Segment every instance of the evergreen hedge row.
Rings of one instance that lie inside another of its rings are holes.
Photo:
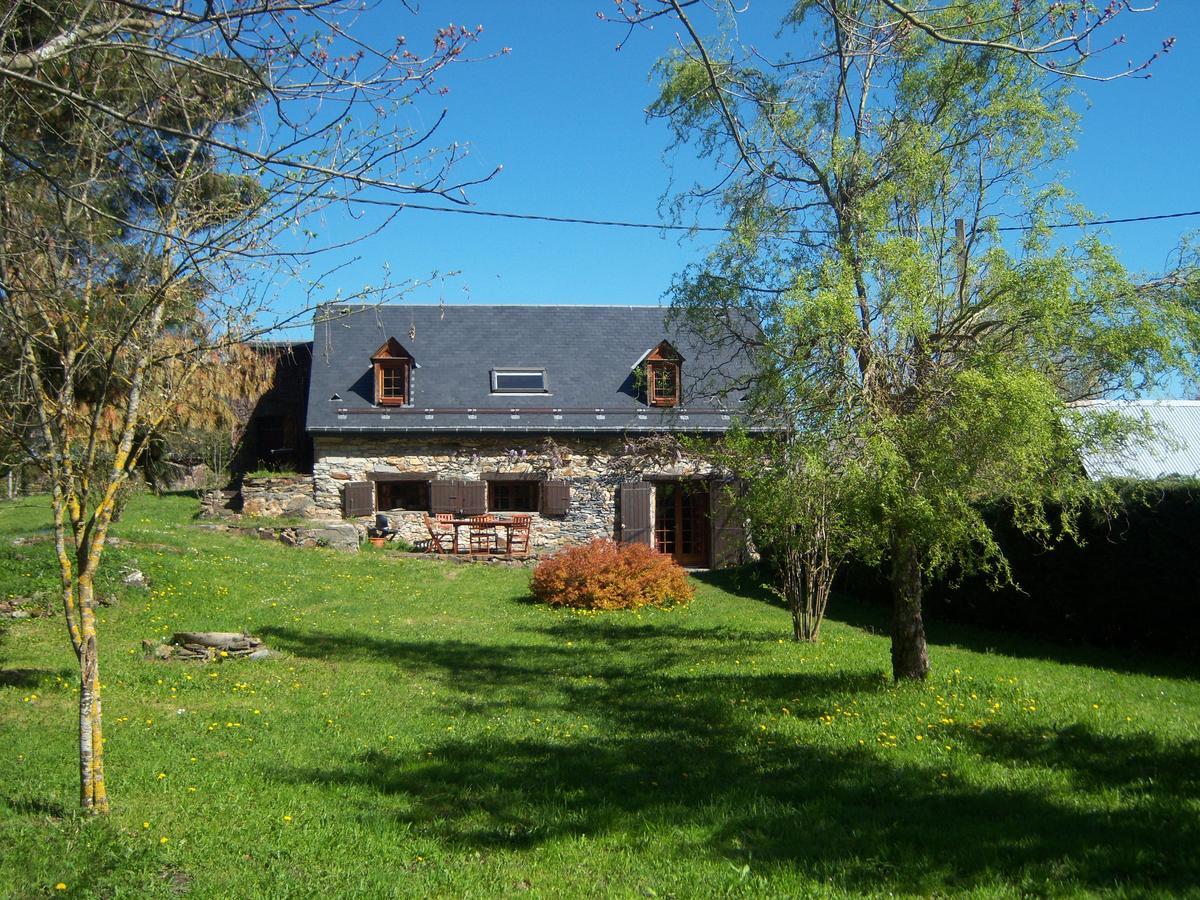
[[[1083,545],[1066,540],[1050,550],[1020,534],[1002,512],[993,517],[996,535],[1010,562],[1016,585],[992,589],[983,577],[971,576],[954,583],[948,578],[926,585],[925,605],[927,621],[947,621],[975,625],[1069,643],[1194,653],[1200,636],[1200,487],[1193,483],[1138,488],[1140,499],[1132,500],[1118,516],[1107,522],[1096,516],[1086,517],[1081,529]],[[868,600],[891,603],[884,572],[851,564],[842,575],[840,589]]]

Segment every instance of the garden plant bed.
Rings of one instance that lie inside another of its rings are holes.
[[[792,644],[789,615],[746,579],[699,575],[696,600],[684,608],[597,614],[547,608],[529,601],[529,573],[518,568],[451,565],[392,553],[297,553],[277,543],[195,528],[196,503],[183,497],[135,497],[125,515],[98,590],[120,601],[98,610],[111,816],[92,822],[77,816],[75,663],[60,617],[0,621],[0,896],[176,896],[182,887],[195,896],[771,896],[888,894],[1187,894],[1200,882],[1200,682],[1195,665],[1127,654],[1090,652],[930,621],[933,674],[925,684],[890,684],[885,617],[871,607],[835,596],[821,644]],[[10,543],[46,527],[46,501],[30,498],[0,509],[0,598],[55,590],[52,545]],[[141,638],[215,628],[254,634],[272,647],[269,659],[228,665],[155,665],[143,660]],[[124,587],[120,573],[136,563],[149,587]]]

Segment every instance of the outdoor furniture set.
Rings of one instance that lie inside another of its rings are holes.
[[[514,513],[510,518],[493,515],[477,515],[460,517],[449,514],[437,514],[433,516],[426,514],[424,518],[426,528],[430,536],[429,550],[436,554],[457,555],[461,553],[490,556],[523,557],[529,552],[532,516]],[[467,539],[465,545],[460,538],[460,528],[467,528]]]

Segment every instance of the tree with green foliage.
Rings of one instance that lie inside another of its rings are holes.
[[[866,512],[867,474],[853,455],[831,453],[834,433],[778,429],[769,434],[750,433],[735,425],[719,442],[689,441],[690,448],[734,478],[727,488],[736,507],[752,525],[752,538],[767,570],[772,588],[792,613],[794,641],[817,641],[836,575],[849,558],[878,559],[863,517]]]
[[[862,473],[867,514],[856,518],[861,541],[887,554],[893,598],[892,668],[895,679],[923,679],[929,669],[921,605],[923,580],[954,569],[984,569],[1005,578],[1006,562],[980,510],[983,502],[1005,503],[1022,529],[1048,540],[1072,531],[1083,502],[1112,503],[1114,493],[1084,476],[1080,455],[1139,437],[1139,422],[1082,409],[1081,400],[1136,394],[1192,373],[1200,336],[1195,278],[1184,270],[1145,281],[1130,275],[1049,170],[1075,145],[1077,88],[1094,62],[1090,49],[1126,4],[1099,11],[1074,4],[973,0],[912,10],[893,0],[801,0],[791,5],[777,36],[778,50],[741,44],[737,9],[717,4],[719,36],[706,40],[692,18],[709,5],[666,0],[653,4],[622,4],[631,25],[670,17],[681,26],[680,45],[657,66],[661,89],[650,113],[667,121],[679,146],[691,146],[713,162],[714,183],[700,183],[678,199],[678,210],[719,208],[730,231],[705,260],[679,275],[670,293],[674,310],[702,331],[728,332],[730,321],[758,323],[743,342],[759,362],[760,377],[750,395],[759,423],[796,435],[804,448],[825,447],[821,471]],[[1141,64],[1112,74],[1142,74]]]
[[[238,342],[308,314],[311,306],[273,315],[272,302],[283,283],[325,300],[319,281],[304,282],[305,263],[323,248],[312,218],[330,205],[351,202],[364,188],[394,194],[461,195],[449,172],[462,150],[432,146],[432,131],[413,132],[391,113],[433,89],[438,71],[459,59],[478,33],[455,25],[437,28],[424,56],[399,39],[392,46],[376,46],[353,30],[364,5],[347,0],[149,5],[131,0],[74,0],[54,4],[17,0],[0,13],[0,337],[16,351],[0,363],[6,398],[0,430],[40,467],[49,483],[65,620],[80,672],[79,745],[82,808],[106,813],[95,583],[119,497],[148,443],[172,423],[219,403],[220,370]],[[367,301],[393,290],[388,284],[353,295]]]

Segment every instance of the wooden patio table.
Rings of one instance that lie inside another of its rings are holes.
[[[459,526],[473,526],[477,528],[502,527],[506,530],[505,549],[505,555],[511,557],[512,530],[516,523],[514,519],[490,516],[486,518],[474,517],[458,517],[446,520],[442,519],[438,524],[454,526],[453,546],[452,553],[456,555],[459,553]]]

